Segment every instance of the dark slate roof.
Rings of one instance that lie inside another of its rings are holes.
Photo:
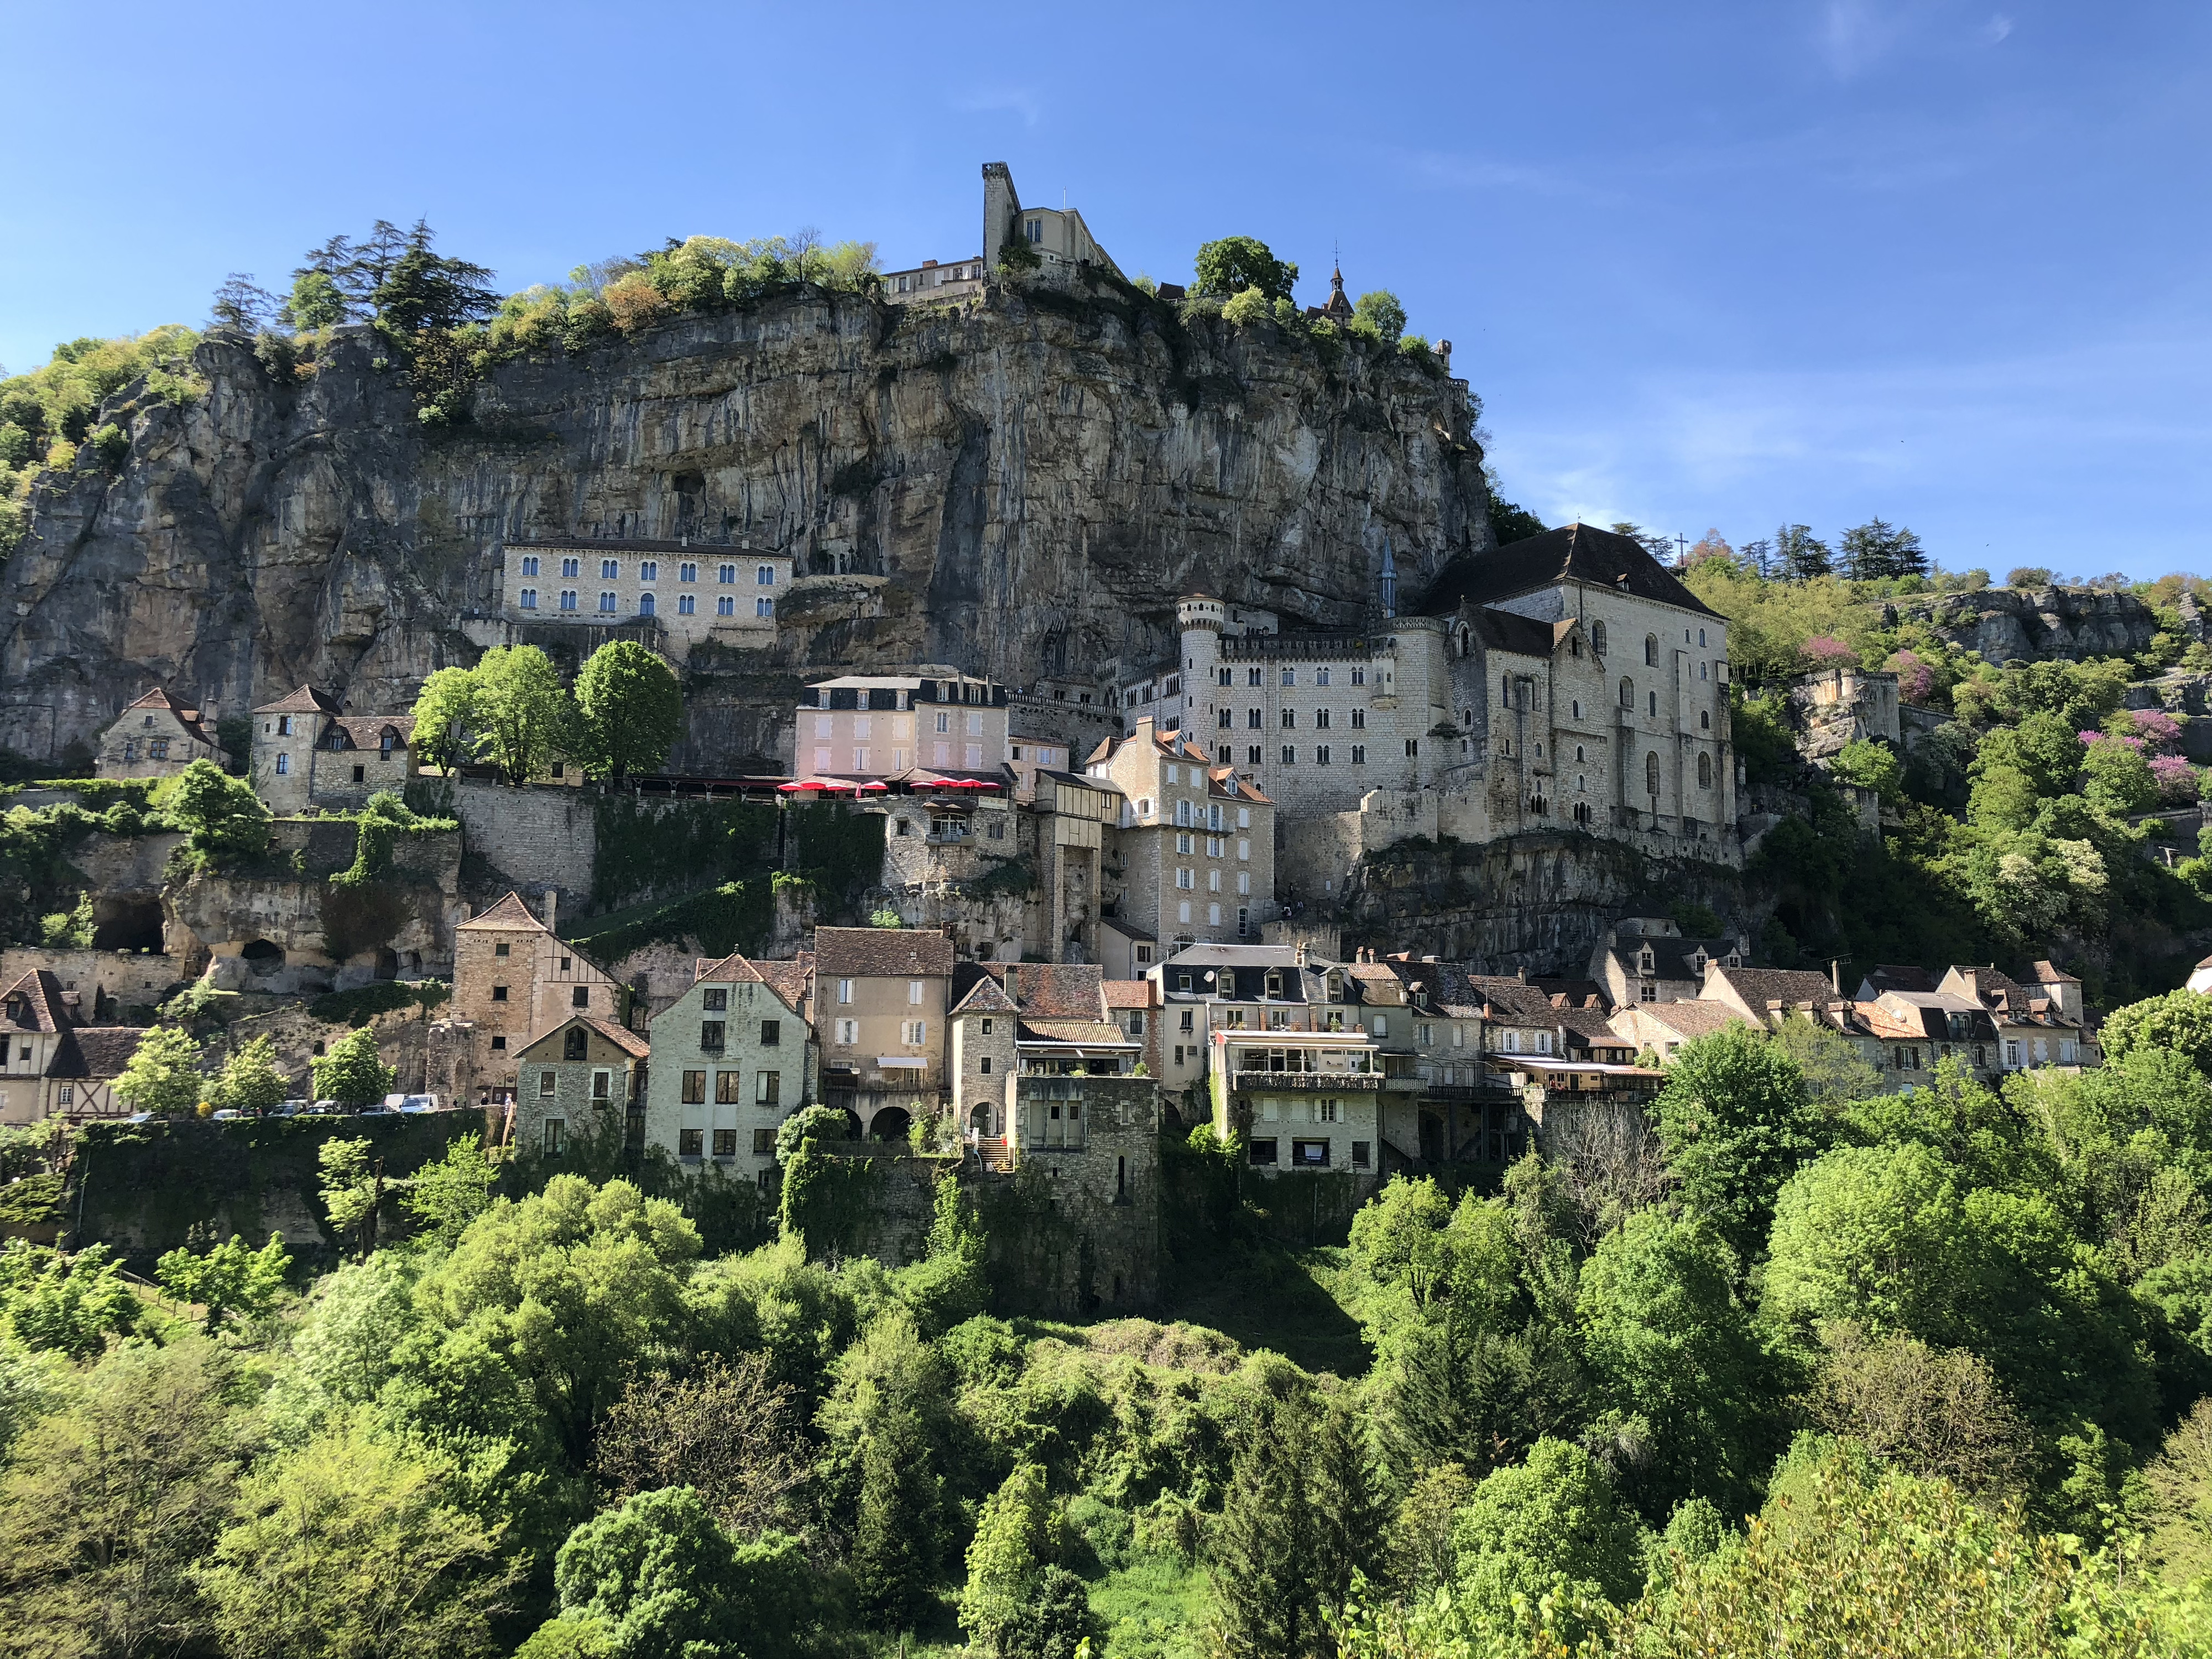
[[[146,1027],[75,1027],[65,1032],[49,1063],[46,1073],[49,1077],[106,1079],[119,1076],[148,1033]]]
[[[1701,951],[1708,960],[1722,960],[1736,952],[1738,942],[1733,939],[1690,939],[1662,934],[1622,937],[1608,949],[1608,955],[1630,978],[1640,976],[1638,963],[1643,951],[1647,946],[1652,952],[1654,963],[1653,978],[1684,980],[1703,983],[1703,969],[1692,967],[1691,958]]]
[[[1718,618],[1718,613],[1711,610],[1632,538],[1577,523],[1496,549],[1456,557],[1445,566],[1423,600],[1418,614],[1449,617],[1467,605],[1478,607],[1565,581],[1581,581]]]
[[[15,1030],[41,1032],[65,1031],[73,1023],[68,1013],[65,995],[56,975],[48,969],[33,969],[0,993],[0,1010],[3,1010],[5,1026]]]
[[[1571,623],[1555,624],[1516,613],[1492,609],[1481,609],[1474,614],[1472,630],[1480,637],[1487,649],[1549,660],[1562,628],[1571,628]]]
[[[341,703],[337,698],[310,685],[303,684],[279,701],[252,709],[252,714],[304,713],[335,715],[341,711]]]
[[[567,549],[617,555],[624,553],[689,554],[703,558],[723,556],[787,558],[791,556],[738,544],[679,540],[551,535],[535,538],[508,538],[504,544],[507,549],[526,550]]]
[[[815,939],[817,975],[838,977],[904,977],[913,975],[949,975],[954,964],[951,942],[942,933],[905,928],[848,927],[817,927]]]
[[[1465,975],[1469,1000],[1486,1009],[1485,1018],[1494,1023],[1539,1027],[1556,1026],[1565,1011],[1554,1008],[1542,987],[1512,975]]]
[[[410,746],[415,722],[413,714],[380,714],[377,715],[343,715],[334,717],[331,729],[344,732],[349,748],[357,750],[376,750],[381,747],[381,734],[388,728],[394,733],[398,746]]]

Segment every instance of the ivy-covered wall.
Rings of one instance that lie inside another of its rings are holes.
[[[404,1177],[443,1156],[450,1139],[483,1133],[483,1119],[473,1111],[408,1116],[334,1117],[88,1124],[81,1131],[62,1204],[65,1243],[73,1249],[99,1242],[114,1248],[133,1271],[149,1274],[160,1255],[186,1243],[196,1227],[222,1239],[234,1233],[257,1244],[274,1231],[282,1235],[295,1257],[323,1268],[335,1264],[337,1254],[319,1198],[319,1148],[329,1139],[367,1138],[391,1180]]]
[[[779,808],[758,801],[650,800],[628,794],[608,793],[595,799],[592,899],[595,910],[612,912],[643,902],[688,893],[707,885],[765,875],[775,860]]]

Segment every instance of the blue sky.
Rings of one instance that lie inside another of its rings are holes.
[[[684,234],[754,236],[800,226],[875,240],[895,264],[976,251],[981,161],[1006,160],[1028,200],[1074,203],[1126,270],[1176,280],[1206,237],[1245,232],[1301,263],[1303,299],[1322,298],[1334,245],[1352,291],[1388,285],[1484,397],[1505,489],[1553,524],[1574,516],[1745,539],[1788,518],[1828,537],[1875,514],[1911,526],[1948,567],[2045,564],[2079,574],[2212,569],[2212,8],[2198,3],[1890,3],[1884,0],[1300,7],[868,7],[110,4],[88,32],[82,8],[17,3],[1,36],[16,164],[0,198],[0,364],[33,368],[58,339],[204,318],[209,293],[233,269],[280,287],[304,249],[334,232],[427,215],[447,249],[495,267],[510,289]]]

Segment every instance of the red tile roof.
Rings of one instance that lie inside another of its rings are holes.
[[[457,930],[550,932],[515,891],[511,891],[481,914],[457,925]]]
[[[255,714],[289,713],[318,713],[328,715],[337,715],[343,706],[338,699],[310,685],[303,684],[277,702],[253,708],[251,712]]]
[[[841,977],[949,976],[953,968],[952,945],[945,934],[907,928],[824,927],[816,930],[815,948],[817,975]]]

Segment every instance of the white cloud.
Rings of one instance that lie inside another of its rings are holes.
[[[1042,112],[1043,100],[1035,89],[1017,87],[982,90],[957,100],[954,107],[969,113],[1009,112],[1019,115],[1026,127],[1033,129],[1037,126]]]
[[[1866,0],[1826,0],[1818,36],[1820,47],[1832,70],[1840,77],[1849,78],[1869,67],[1886,52],[1904,31],[1901,20]]]
[[[1985,43],[1994,46],[2008,38],[2014,27],[2013,18],[2002,14],[1996,14],[1984,27],[1982,37]]]

